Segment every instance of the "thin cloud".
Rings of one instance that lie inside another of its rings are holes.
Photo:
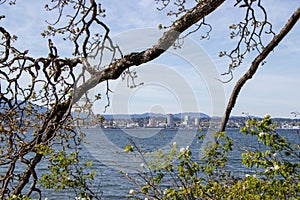
[[[295,90],[300,83],[298,79],[299,73],[299,59],[296,58],[300,50],[299,37],[300,33],[299,24],[292,31],[282,42],[269,57],[266,64],[243,89],[236,106],[234,110],[234,114],[238,114],[244,111],[263,116],[264,114],[273,109],[275,114],[287,113],[294,109],[299,110],[300,97]],[[2,11],[8,18],[1,21],[1,25],[8,28],[9,31],[18,35],[19,39],[16,45],[24,50],[30,49],[30,55],[46,55],[48,51],[46,40],[41,38],[40,33],[46,27],[45,20],[53,18],[55,16],[43,11],[36,12],[37,9],[43,9],[44,3],[40,1],[27,0],[29,1],[17,1],[16,6],[8,6]],[[129,1],[105,0],[101,3],[106,10],[107,17],[102,20],[109,26],[113,35],[132,29],[151,27],[158,27],[159,24],[170,25],[171,19],[163,12],[157,11],[155,2],[148,0],[131,0]],[[243,9],[233,7],[234,1],[226,1],[219,9],[207,17],[207,22],[213,26],[213,30],[211,34],[211,39],[207,41],[200,41],[198,32],[190,36],[201,45],[206,52],[210,56],[217,67],[220,73],[226,71],[228,64],[227,60],[218,57],[218,52],[222,50],[230,49],[235,42],[229,39],[230,31],[228,27],[230,24],[238,22],[244,16]],[[158,59],[157,63],[167,60],[167,64],[183,76],[194,93],[201,108],[205,109],[204,104],[209,105],[209,98],[202,95],[206,93],[205,84],[199,84],[199,78],[195,77],[192,68],[190,68],[183,62],[177,62],[173,59],[168,60],[168,56],[163,55],[163,57]],[[279,31],[285,23],[299,3],[299,1],[291,0],[273,0],[264,2],[265,6],[269,12],[268,18],[273,22],[275,31]],[[143,109],[143,99],[149,103],[156,103],[162,101],[161,105],[168,104],[168,96],[164,96],[163,90],[155,90],[155,88],[149,88],[145,87],[140,90],[146,92],[139,96],[140,100],[136,110]],[[227,97],[227,99],[235,82],[251,64],[250,60],[234,72],[235,79],[229,84],[225,85]],[[72,51],[73,45],[58,46],[62,54]],[[147,75],[156,77],[159,72],[149,70]],[[110,84],[113,91],[118,82],[113,80]],[[172,105],[174,110],[177,110],[176,104],[170,104],[168,112],[172,110]],[[139,74],[141,82],[143,79],[144,70],[140,70]],[[188,96],[190,94],[183,89],[183,94]],[[115,93],[120,92],[120,95],[127,94],[120,91],[114,91]],[[138,40],[144,40],[141,36]],[[234,12],[230,12],[233,8]],[[103,104],[107,103],[103,100]],[[209,113],[209,108],[208,111],[202,110]]]

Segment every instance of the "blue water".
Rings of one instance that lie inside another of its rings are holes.
[[[155,150],[159,148],[165,149],[169,149],[175,141],[179,148],[189,146],[195,159],[200,158],[199,150],[202,144],[196,137],[199,133],[195,130],[182,130],[134,129],[87,129],[83,131],[87,134],[84,145],[82,146],[81,157],[86,161],[93,160],[93,167],[97,172],[96,180],[93,186],[95,190],[102,194],[103,199],[125,199],[130,189],[134,188],[131,182],[120,174],[120,170],[130,173],[136,173],[137,170],[141,170],[141,160],[131,155],[124,152],[124,147],[130,143],[132,139],[138,147],[142,147],[144,151]],[[236,141],[234,148],[229,157],[228,166],[235,176],[243,176],[247,173],[253,173],[255,172],[244,168],[241,164],[241,157],[240,155],[243,151],[242,147],[252,148],[253,147],[260,148],[262,147],[253,136],[241,134],[238,130],[232,130],[226,131],[226,134]],[[73,191],[69,191],[57,192],[43,189],[43,198],[48,197],[48,199],[74,199],[74,195]],[[300,137],[295,130],[279,130],[280,134],[294,143],[300,144]],[[40,173],[46,172],[48,167],[41,165]]]
[[[159,148],[166,149],[170,148],[174,141],[175,140],[178,145],[181,144],[178,148],[189,146],[195,159],[200,158],[199,150],[202,144],[196,136],[199,134],[204,134],[194,130],[182,130],[132,129],[128,129],[122,130],[118,129],[104,130],[91,129],[85,131],[88,133],[100,134],[98,135],[94,135],[89,139],[90,144],[95,141],[97,145],[96,150],[97,154],[91,150],[90,146],[87,144],[85,150],[89,149],[89,153],[97,162],[97,166],[101,176],[101,189],[103,192],[103,199],[126,199],[125,197],[128,193],[130,189],[134,187],[131,182],[118,173],[120,169],[124,171],[129,168],[133,168],[128,171],[134,173],[136,169],[139,170],[140,161],[136,158],[129,157],[128,160],[129,164],[125,161],[117,159],[120,157],[114,157],[114,155],[118,154],[124,157],[128,155],[123,151],[125,146],[130,144],[129,138],[133,140],[137,145],[142,147],[144,151],[151,150],[155,150]],[[255,147],[259,149],[263,147],[253,136],[240,133],[237,129],[227,130],[226,132],[228,136],[235,140],[235,145],[233,150],[229,156],[228,169],[233,171],[233,175],[243,177],[246,173],[250,174],[255,172],[245,168],[241,164],[241,155],[244,147],[252,148]],[[279,130],[279,133],[290,141],[300,144],[300,135],[294,130]],[[116,147],[108,156],[100,149],[110,148],[112,147],[106,143],[110,142]],[[111,158],[112,161],[102,160],[103,157],[107,157]],[[125,166],[121,166],[117,165],[118,161]],[[106,137],[109,141],[107,141],[102,137]]]

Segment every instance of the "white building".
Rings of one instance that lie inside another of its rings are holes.
[[[167,117],[167,127],[172,128],[174,128],[174,118],[172,114],[168,114]]]
[[[197,116],[194,121],[194,125],[197,126],[199,125],[199,118]]]
[[[190,116],[186,115],[185,114],[184,119],[182,123],[182,125],[188,126],[189,118],[189,117]]]

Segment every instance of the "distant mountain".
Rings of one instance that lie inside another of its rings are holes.
[[[108,120],[117,119],[129,119],[146,118],[158,118],[160,117],[165,118],[167,114],[153,113],[144,113],[142,114],[105,114],[101,115],[106,119]],[[183,119],[186,115],[190,117],[191,118],[197,118],[195,117],[202,118],[210,118],[209,116],[203,113],[189,112],[183,112],[185,113],[181,113],[173,114],[174,118],[176,118]]]
[[[150,113],[144,113],[142,114],[104,114],[102,115],[104,118],[109,120],[114,119],[132,119],[143,118],[154,117],[152,118],[159,117],[164,117],[166,116],[162,114]]]
[[[181,119],[185,117],[183,116],[189,116],[191,118],[209,118],[211,117],[203,113],[193,112],[185,112],[183,113],[174,114],[174,118],[179,118]]]
[[[241,115],[237,116],[230,116],[230,119],[246,119],[251,118],[258,119],[262,119],[262,117],[260,117],[252,115],[244,116],[246,115],[240,116]]]
[[[20,110],[26,110],[26,107],[28,107],[30,103],[32,107],[32,109],[37,111],[37,113],[44,113],[50,109],[47,109],[46,107],[38,105],[38,104],[33,103],[29,101],[22,102],[24,101],[20,100],[17,100],[17,103],[16,103],[13,101],[11,101],[11,105],[14,107],[19,107],[16,110],[20,112]],[[0,102],[0,110],[5,109],[9,109],[9,106],[7,102],[1,101]],[[24,113],[25,115],[26,117],[26,113]]]

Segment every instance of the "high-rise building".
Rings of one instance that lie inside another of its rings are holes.
[[[189,121],[189,116],[187,115],[184,116],[184,121],[187,122]]]
[[[183,120],[182,125],[188,126],[189,120],[189,116],[187,115],[185,115]]]
[[[167,117],[167,127],[170,128],[174,128],[174,121],[173,114],[168,114]]]
[[[153,118],[149,118],[149,120],[147,126],[151,127],[154,126],[154,122]]]
[[[197,126],[199,125],[199,119],[200,118],[196,117],[194,122],[196,127]]]

